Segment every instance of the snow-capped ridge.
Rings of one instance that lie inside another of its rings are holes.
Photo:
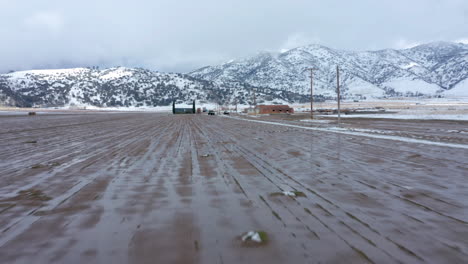
[[[305,100],[304,96],[288,93],[270,88],[253,87],[244,83],[232,81],[207,81],[179,73],[164,73],[138,68],[115,67],[101,70],[86,68],[81,68],[57,70],[36,70],[17,72],[0,75],[0,105],[56,107],[146,107],[165,106],[170,105],[174,99],[179,103],[190,103],[194,100],[210,103],[227,103],[250,104],[252,100],[251,92],[255,88],[258,101],[274,101],[285,102]]]
[[[240,81],[255,86],[267,87],[304,94],[308,94],[310,90],[310,81],[307,73],[302,72],[307,68],[313,67],[317,69],[314,74],[314,88],[318,96],[335,97],[336,78],[336,66],[340,66],[342,94],[346,97],[366,97],[443,96],[443,92],[453,88],[462,81],[468,78],[468,45],[460,43],[444,42],[433,42],[402,50],[388,49],[373,51],[350,51],[334,49],[318,44],[313,44],[295,48],[278,54],[263,52],[249,58],[245,58],[234,63],[217,66],[210,66],[191,72],[191,76],[211,81]]]

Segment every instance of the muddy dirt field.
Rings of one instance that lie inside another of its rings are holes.
[[[435,142],[451,143],[468,145],[468,121],[464,120],[428,120],[416,119],[410,120],[374,118],[359,118],[341,119],[339,126],[337,122],[337,118],[324,115],[318,115],[310,122],[310,113],[300,113],[292,115],[259,115],[255,116],[249,115],[244,115],[243,118],[251,120],[255,120],[270,121],[296,125],[312,127],[332,130],[338,127],[342,130],[361,132],[372,134],[379,134],[397,137],[401,137],[418,140],[427,140]]]
[[[467,263],[468,256],[468,148],[429,144],[425,141],[449,142],[466,146],[466,134],[452,132],[457,139],[452,142],[439,129],[464,132],[465,123],[407,124],[383,120],[346,126],[383,130],[392,127],[401,132],[397,137],[412,137],[413,142],[305,129],[218,116],[141,113],[96,113],[0,117],[0,263]],[[242,237],[249,231],[261,232],[261,243]],[[270,120],[296,125],[319,126],[298,121]]]

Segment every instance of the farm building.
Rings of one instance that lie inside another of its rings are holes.
[[[195,106],[195,101],[193,101],[193,105],[192,108],[176,108],[175,105],[175,101],[173,101],[173,105],[172,110],[173,114],[194,114],[196,113]]]
[[[255,113],[260,114],[289,114],[294,113],[294,109],[290,107],[287,105],[257,105],[255,109]]]

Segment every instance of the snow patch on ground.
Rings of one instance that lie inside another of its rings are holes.
[[[114,70],[113,70],[102,76],[100,78],[104,80],[118,79],[119,78],[132,75],[132,72],[129,71],[125,68],[118,68]]]
[[[425,94],[436,94],[437,91],[441,89],[438,85],[429,83],[426,82],[421,80],[405,79],[397,79],[392,81],[383,83],[382,86],[385,87],[393,88],[396,92],[399,92],[405,94],[405,93],[418,91],[418,93]]]
[[[243,236],[242,237],[242,241],[246,241],[251,240],[259,243],[262,242],[261,237],[260,239],[260,234],[257,232],[253,231],[249,231],[248,233]]]
[[[384,91],[380,88],[374,85],[359,78],[355,78],[357,79],[354,79],[345,85],[350,89],[345,93],[350,94],[357,94],[364,95],[370,97],[379,97],[384,95]]]
[[[350,131],[367,133],[384,134],[393,134],[393,132],[392,131],[388,131],[369,129],[352,128],[334,127],[327,127],[327,129],[337,131]]]
[[[309,119],[302,119],[304,120],[300,120],[300,122],[318,123],[329,123],[333,121],[329,120],[325,120]]]
[[[286,196],[295,197],[296,197],[296,194],[294,192],[290,191],[283,191],[282,194]]]
[[[462,97],[468,97],[468,78],[467,78],[456,85],[456,86],[449,90],[443,92],[443,94],[447,96]]]
[[[414,62],[412,62],[408,64],[401,67],[403,69],[407,69],[411,68],[415,66],[419,66],[419,64]]]
[[[407,114],[353,114],[351,115],[341,115],[341,118],[362,118],[381,119],[379,118],[386,119],[394,119],[417,120],[468,120],[468,115],[459,114],[461,115],[454,114],[452,115],[447,114],[443,115],[431,114],[413,114],[415,115]],[[337,117],[337,115],[330,115],[330,117]]]
[[[35,75],[62,75],[60,74],[72,75],[79,74],[85,71],[89,71],[89,69],[83,68],[72,68],[70,69],[48,69],[38,70],[20,71],[7,74],[6,75],[10,77],[19,78],[25,78],[28,74]]]

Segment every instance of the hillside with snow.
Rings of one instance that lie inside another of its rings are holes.
[[[385,49],[387,50],[357,52],[332,49],[321,45],[311,45],[297,48],[281,53],[275,53],[265,52],[249,58],[231,61],[222,65],[205,67],[194,71],[188,74],[194,77],[212,81],[231,81],[244,82],[254,86],[262,86],[305,94],[309,93],[310,85],[309,72],[303,70],[312,67],[317,68],[314,74],[314,90],[315,94],[327,97],[335,97],[336,79],[336,65],[340,67],[342,93],[346,98],[359,97],[376,98],[401,96],[405,97],[420,96],[455,96],[468,94],[466,85],[468,76],[468,45],[459,43],[441,42],[435,42],[401,50]]]
[[[127,107],[143,107],[166,106],[171,104],[174,99],[179,103],[190,103],[194,100],[216,103],[230,103],[247,104],[252,103],[252,91],[256,91],[258,102],[266,101],[282,103],[287,102],[298,102],[308,100],[305,96],[294,93],[269,88],[253,87],[247,84],[233,81],[220,81],[214,82],[195,78],[187,75],[176,73],[163,73],[137,68],[130,68],[118,67],[101,70],[85,68],[23,71],[0,75],[0,105],[25,107],[30,106],[50,107],[65,106]]]
[[[436,42],[422,45],[409,49],[354,52],[333,49],[318,45],[300,47],[281,53],[262,53],[250,58],[231,61],[221,65],[204,67],[188,74],[155,72],[147,69],[118,67],[100,70],[88,68],[22,71],[5,74],[0,74],[0,105],[25,107],[30,106],[49,107],[66,106],[125,107],[149,107],[170,105],[174,99],[179,103],[189,103],[193,100],[209,103],[252,104],[254,91],[258,103],[307,103],[310,91],[309,67],[317,68],[314,74],[314,95],[316,100],[332,99],[336,97],[336,65],[340,65],[340,77],[343,98],[350,99],[426,96],[424,97],[468,97],[468,45],[448,42]]]

